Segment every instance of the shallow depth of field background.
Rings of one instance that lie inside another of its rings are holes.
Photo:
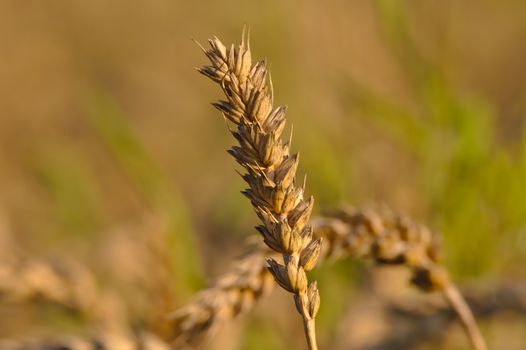
[[[100,286],[120,294],[138,321],[170,311],[189,300],[190,295],[227,268],[230,260],[241,252],[244,238],[253,233],[257,220],[247,200],[239,192],[245,185],[235,171],[236,164],[225,151],[233,141],[222,118],[209,103],[220,97],[219,88],[193,70],[207,60],[191,38],[204,43],[214,33],[226,43],[239,42],[243,24],[249,25],[254,58],[269,58],[277,103],[289,105],[288,126],[293,125],[293,150],[301,152],[300,177],[307,173],[307,192],[316,198],[316,214],[345,203],[360,207],[380,202],[443,233],[444,260],[459,285],[476,289],[526,281],[526,1],[499,1],[267,1],[257,2],[235,1],[29,1],[0,1],[0,222],[3,235],[9,234],[28,258],[70,259],[87,265],[96,275]],[[366,314],[375,310],[368,289],[374,284],[376,298],[387,298],[405,288],[404,276],[383,276],[380,284],[368,263],[348,261],[322,267],[311,275],[319,280],[322,302],[318,324],[321,347],[350,349],[385,329]],[[224,328],[217,338],[217,349],[301,349],[304,345],[300,321],[289,295],[277,289],[271,298],[252,313]],[[34,306],[0,307],[0,338],[86,333],[92,326],[58,310]],[[526,345],[526,321],[507,314],[480,324],[493,349],[523,349]],[[468,349],[468,345],[458,324],[444,337],[418,349]],[[157,254],[141,254],[147,236],[160,230],[165,243]],[[167,272],[159,279],[155,272],[160,263]],[[422,298],[409,288],[403,293]]]

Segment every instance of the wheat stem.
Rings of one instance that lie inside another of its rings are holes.
[[[457,288],[453,283],[449,283],[447,287],[443,291],[446,298],[457,314],[468,337],[472,345],[475,350],[487,350],[487,346],[484,339],[481,334],[472,312],[464,298]]]
[[[318,348],[317,344],[315,326],[315,322],[313,318],[306,318],[307,313],[306,311],[302,313],[303,318],[304,332],[306,336],[307,345],[309,350],[317,350]],[[308,300],[306,294],[301,294],[300,297],[303,300],[302,305],[308,305]]]

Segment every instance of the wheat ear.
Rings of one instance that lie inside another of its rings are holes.
[[[357,259],[371,258],[380,264],[403,264],[411,268],[413,272],[412,283],[424,291],[438,290],[445,291],[444,287],[453,285],[449,279],[445,270],[439,263],[440,248],[437,240],[438,236],[425,227],[417,224],[406,218],[394,214],[388,210],[377,211],[346,208],[332,213],[328,216],[313,218],[311,222],[315,237],[323,237],[325,242],[321,253],[322,260],[338,260],[351,257]],[[254,301],[266,295],[272,286],[264,282],[268,277],[262,256],[268,253],[268,248],[260,246],[259,250],[252,247],[248,253],[240,257],[227,272],[220,276],[212,286],[199,293],[191,303],[179,309],[173,314],[175,344],[196,344],[207,333],[223,322],[227,321],[253,305]],[[484,343],[473,317],[465,317],[472,312],[467,307],[460,311],[457,305],[449,300],[462,322],[476,350],[484,349]],[[467,306],[461,295],[457,299]]]
[[[439,262],[440,249],[437,241],[438,235],[434,235],[427,227],[419,225],[404,217],[396,215],[386,210],[380,215],[372,211],[357,212],[352,210],[340,210],[329,217],[321,219],[315,225],[322,235],[326,236],[329,241],[342,241],[351,256],[358,258],[373,258],[378,264],[404,265],[410,268],[413,274],[411,282],[424,291],[440,291],[457,314],[474,349],[479,350],[486,350],[487,347],[469,307],[462,295],[449,277],[447,271]]]
[[[229,152],[246,171],[242,176],[248,184],[249,188],[243,192],[250,200],[262,224],[257,227],[267,245],[274,251],[282,255],[282,262],[270,257],[267,260],[268,268],[280,286],[294,295],[295,305],[303,320],[305,332],[309,349],[317,349],[315,333],[315,318],[320,302],[319,293],[316,282],[308,283],[306,272],[314,268],[319,256],[321,245],[321,239],[313,240],[312,228],[308,224],[313,205],[313,198],[303,199],[304,188],[295,186],[295,177],[299,158],[298,154],[290,155],[290,142],[283,142],[281,138],[285,124],[285,107],[273,107],[273,92],[266,62],[260,61],[252,64],[249,42],[244,30],[240,46],[227,48],[215,37],[209,40],[211,48],[204,51],[212,65],[197,69],[203,74],[219,84],[224,92],[226,99],[212,104],[222,112],[223,116],[235,125],[235,130],[231,130],[239,145],[231,148]]]
[[[0,263],[0,303],[51,302],[84,315],[91,314],[97,299],[97,287],[92,275],[81,265],[68,260],[68,263],[54,262],[35,259],[28,261],[19,261]]]
[[[259,242],[252,241],[244,254],[233,261],[227,271],[216,279],[210,287],[203,290],[195,295],[192,302],[174,312],[170,318],[174,320],[173,327],[172,343],[176,349],[190,347],[194,347],[202,340],[203,336],[212,336],[220,325],[253,308],[254,303],[268,295],[275,285],[273,276],[266,267],[265,258],[272,254],[278,255]]]

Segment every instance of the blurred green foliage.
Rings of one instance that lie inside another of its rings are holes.
[[[393,5],[393,1],[378,1],[379,12],[387,37],[418,94],[419,104],[416,113],[380,96],[351,80],[347,87],[353,102],[360,106],[365,116],[387,135],[395,140],[417,159],[420,169],[421,194],[427,204],[431,221],[444,235],[446,260],[449,266],[458,275],[473,277],[500,270],[505,263],[524,261],[524,246],[518,245],[517,241],[523,238],[526,221],[526,179],[523,144],[526,133],[526,125],[523,125],[522,144],[504,145],[497,140],[498,118],[490,104],[472,97],[457,96],[439,67],[426,60],[419,52],[408,33],[406,11],[403,5]],[[502,254],[505,259],[494,259]]]
[[[75,151],[56,146],[48,146],[39,153],[34,166],[34,170],[44,187],[51,197],[55,207],[58,220],[52,234],[55,238],[54,242],[71,244],[71,238],[82,236],[84,239],[94,233],[101,224],[102,215],[101,210],[101,194],[94,180],[94,175],[89,167]],[[43,229],[48,231],[53,226],[50,221],[50,227]],[[61,235],[62,232],[68,232],[68,235]]]
[[[180,297],[187,296],[203,287],[203,280],[200,259],[195,242],[195,235],[188,217],[186,205],[175,187],[166,177],[150,156],[126,120],[122,110],[111,97],[103,93],[96,93],[89,105],[89,111],[90,121],[97,132],[106,144],[118,163],[133,182],[153,211],[162,215],[167,222],[167,244],[172,252],[173,264],[176,280],[172,282]]]

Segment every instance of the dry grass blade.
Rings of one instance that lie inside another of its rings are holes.
[[[268,247],[281,255],[281,260],[271,256],[267,260],[270,271],[279,285],[294,295],[295,305],[303,320],[305,332],[309,349],[317,349],[315,331],[315,317],[319,308],[320,298],[316,282],[308,283],[306,272],[315,267],[321,248],[321,239],[313,239],[312,227],[308,224],[313,205],[313,198],[303,199],[304,188],[295,187],[295,177],[299,159],[298,154],[290,155],[290,142],[281,141],[285,123],[285,107],[273,107],[273,93],[266,61],[252,62],[250,47],[244,31],[241,45],[226,48],[218,38],[209,39],[210,49],[203,49],[212,64],[197,70],[220,85],[226,99],[213,104],[236,128],[231,132],[239,144],[228,151],[246,171],[242,176],[250,187],[243,192],[250,200],[262,224],[257,227]]]
[[[332,260],[348,258],[371,258],[381,264],[404,264],[413,270],[412,283],[424,291],[438,290],[445,291],[447,287],[452,285],[444,268],[438,264],[439,246],[436,236],[425,227],[416,224],[410,220],[396,215],[389,211],[376,212],[371,210],[344,209],[323,217],[313,218],[312,222],[315,237],[322,237],[325,241],[321,254],[322,260]],[[251,287],[264,285],[269,288],[262,280],[269,278],[265,270],[263,256],[268,248],[261,247],[260,250],[255,249],[238,260],[229,271],[224,274],[209,288],[203,291],[189,304],[174,313],[175,338],[177,344],[197,344],[202,336],[246,308],[240,306],[244,301],[237,296],[251,294],[251,305],[253,300],[266,295],[258,288],[250,289]],[[453,304],[465,327],[470,329],[470,340],[480,346],[474,338],[482,339],[474,322],[458,311],[457,305]]]

